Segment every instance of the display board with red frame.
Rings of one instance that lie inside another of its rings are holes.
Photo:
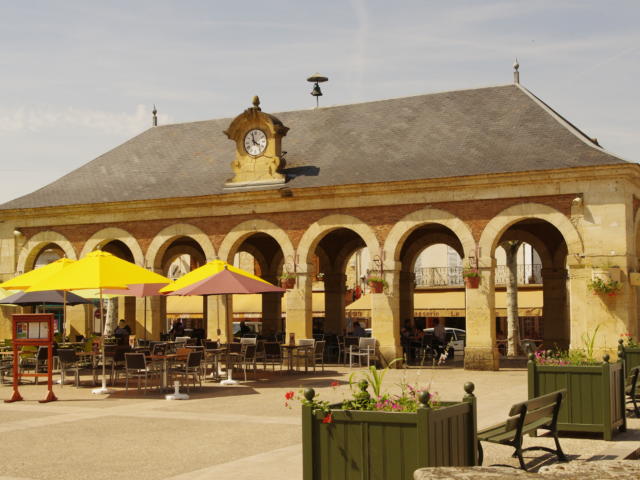
[[[52,379],[53,365],[53,351],[55,322],[55,318],[53,314],[13,314],[12,319],[13,345],[13,394],[11,399],[4,401],[8,403],[23,400],[18,388],[21,377],[47,377],[48,385],[48,393],[45,399],[39,402],[43,403],[57,400],[52,390],[53,383]],[[19,367],[20,351],[23,346],[47,347],[47,373],[38,373],[37,366],[34,370],[34,373],[21,372]]]

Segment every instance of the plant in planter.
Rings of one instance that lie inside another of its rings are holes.
[[[381,277],[369,276],[367,279],[367,283],[372,290],[372,293],[382,293],[384,289],[388,286],[386,281]]]
[[[296,278],[295,274],[288,272],[283,272],[283,274],[279,277],[280,283],[282,288],[289,289],[295,288]]]
[[[479,287],[480,279],[480,272],[478,268],[468,265],[464,267],[462,275],[467,288],[474,288],[474,289]]]
[[[611,279],[605,279],[601,277],[596,277],[594,276],[587,284],[589,290],[593,292],[595,295],[599,295],[613,297],[619,295],[622,289],[622,284],[618,281]]]
[[[442,402],[427,391],[415,386],[402,385],[400,394],[393,395],[382,391],[381,384],[386,370],[378,371],[372,366],[368,371],[367,378],[356,383],[350,382],[352,396],[341,403],[332,404],[319,400],[313,389],[304,390],[299,398],[302,403],[303,455],[303,480],[358,478],[362,479],[409,480],[417,468],[432,466],[474,466],[477,461],[477,435],[476,402],[473,383],[464,384],[466,394],[461,402]],[[287,399],[293,399],[293,392],[288,392]],[[459,428],[449,428],[453,423]]]
[[[582,336],[586,348],[579,350],[537,352],[529,355],[528,370],[528,394],[531,399],[561,389],[567,389],[567,396],[561,407],[557,428],[561,431],[602,433],[605,440],[611,440],[616,429],[626,431],[625,400],[625,381],[622,360],[611,364],[609,355],[603,355],[603,362],[596,361],[593,354],[595,340],[598,328],[590,335]]]

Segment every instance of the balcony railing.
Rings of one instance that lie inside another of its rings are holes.
[[[421,287],[437,287],[460,286],[464,284],[462,267],[430,267],[416,269],[415,276],[416,286]],[[524,265],[519,265],[517,271],[517,285],[536,284],[542,284],[542,278],[541,272],[542,268],[542,264],[528,264]],[[508,271],[506,266],[503,265],[496,267],[495,280],[495,285],[505,285]]]

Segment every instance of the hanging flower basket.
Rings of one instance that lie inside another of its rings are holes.
[[[370,277],[367,281],[367,283],[371,289],[372,294],[373,293],[383,293],[384,289],[387,285],[386,281],[382,278],[378,278]]]
[[[465,285],[466,288],[475,289],[479,288],[480,280],[480,276],[475,276],[477,277],[464,277],[464,281]]]
[[[282,288],[288,289],[292,289],[294,288],[296,283],[296,280],[295,276],[284,276],[280,277],[280,283]]]
[[[475,289],[479,288],[480,280],[480,271],[476,268],[465,268],[463,271],[463,277],[466,289],[467,288]]]

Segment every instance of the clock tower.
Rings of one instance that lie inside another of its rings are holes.
[[[253,99],[253,105],[235,118],[224,132],[228,138],[236,142],[236,156],[231,165],[234,176],[225,183],[225,188],[229,189],[250,186],[283,184],[286,180],[280,169],[283,162],[282,158],[281,141],[289,129],[277,118],[261,111],[259,99],[256,95]]]

